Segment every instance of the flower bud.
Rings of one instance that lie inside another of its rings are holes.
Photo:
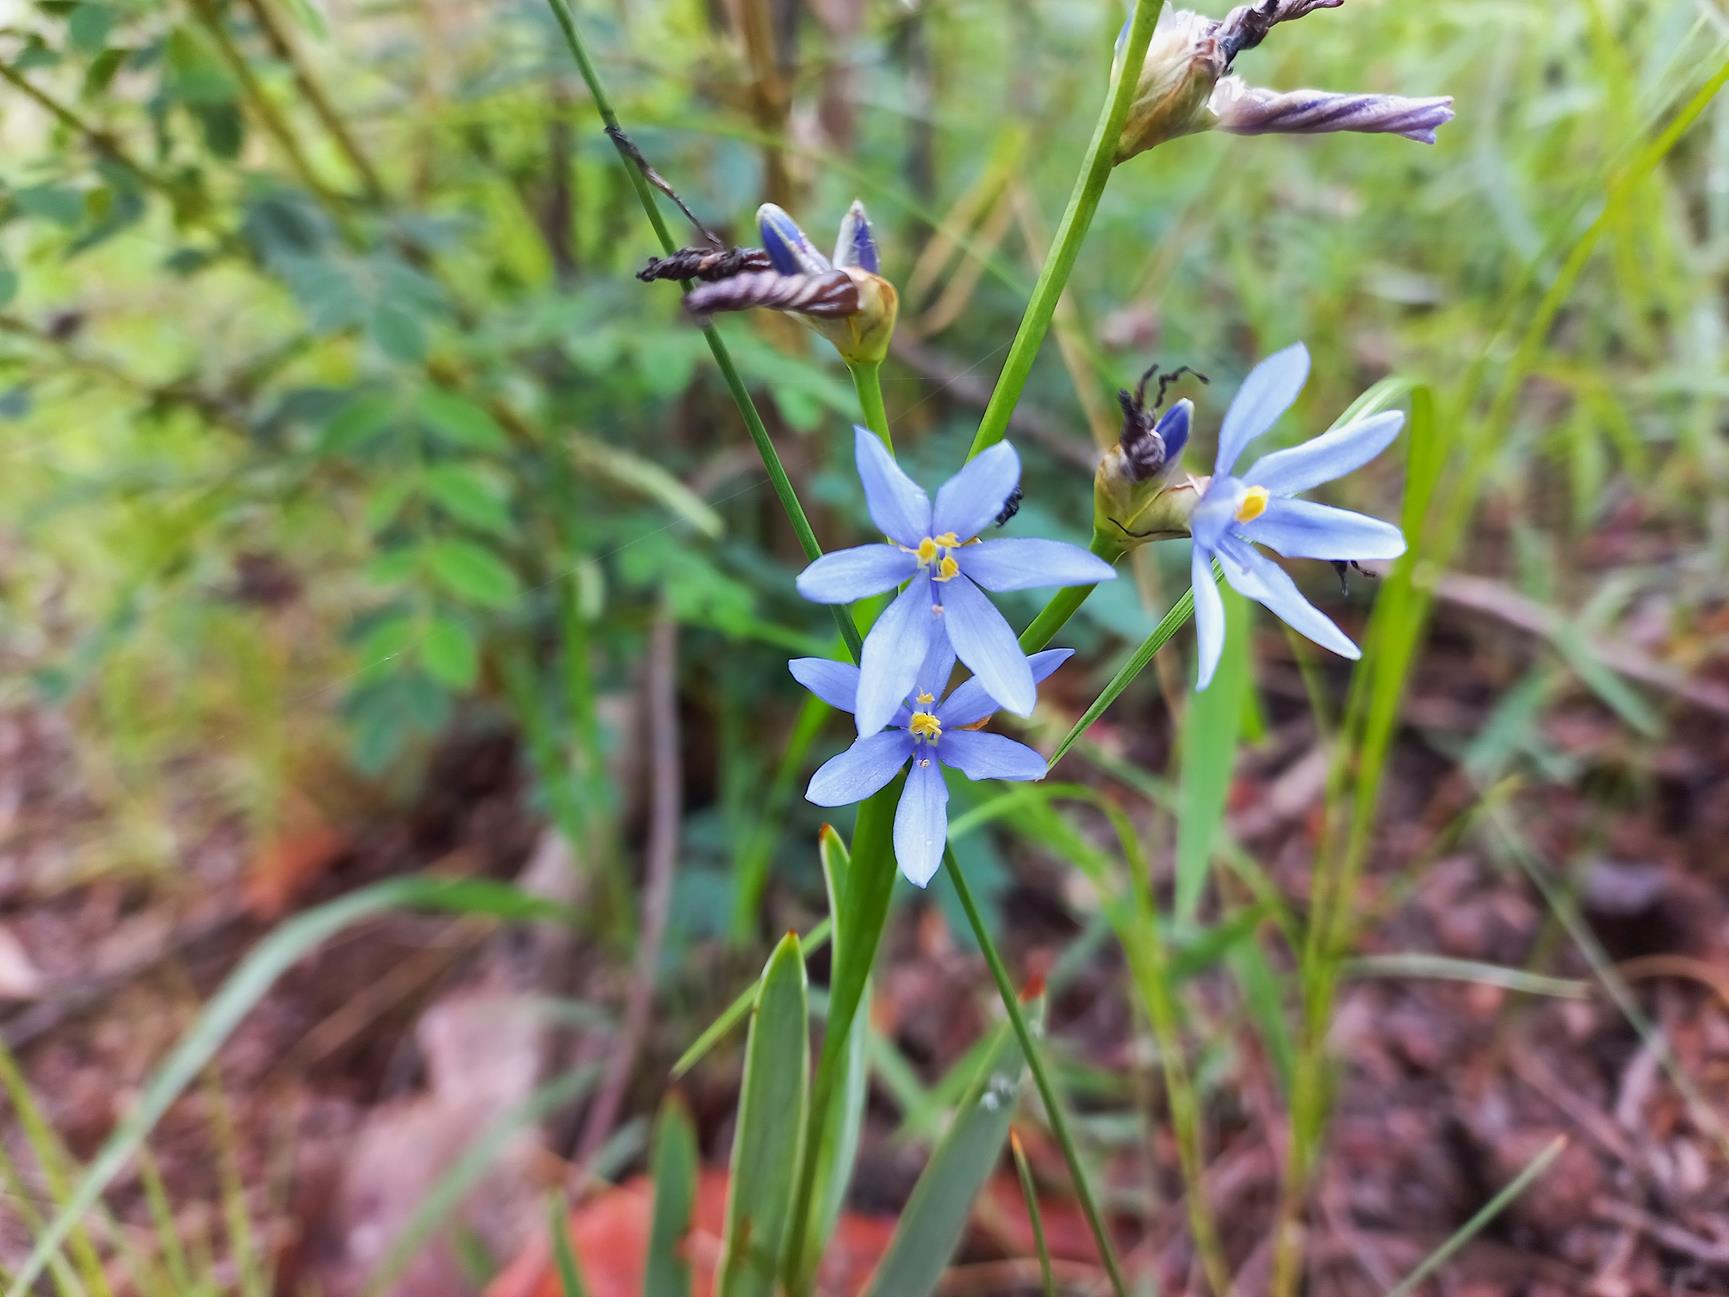
[[[1160,16],[1138,78],[1134,97],[1114,154],[1116,164],[1174,138],[1215,128],[1241,135],[1321,133],[1343,131],[1393,134],[1433,144],[1437,128],[1453,118],[1451,97],[1423,98],[1304,90],[1281,92],[1249,85],[1231,71],[1236,55],[1259,46],[1273,26],[1302,17],[1318,9],[1337,7],[1343,0],[1261,0],[1236,7],[1222,22],[1183,10],[1165,9]]]
[[[879,254],[863,204],[854,201],[841,225],[833,261],[822,254],[783,208],[764,203],[757,214],[764,248],[718,253],[682,252],[652,264],[638,278],[695,278],[703,280],[685,296],[686,308],[698,318],[717,312],[765,308],[789,312],[830,341],[848,364],[877,364],[886,356],[898,313],[898,292],[878,272]]]
[[[1177,464],[1192,422],[1193,403],[1184,398],[1150,426],[1140,402],[1124,400],[1125,419],[1122,439],[1102,456],[1095,474],[1094,535],[1125,552],[1153,540],[1187,535],[1189,520],[1199,496],[1193,481],[1185,476],[1177,481]]]
[[[1115,164],[1172,139],[1209,128],[1213,123],[1207,108],[1210,96],[1228,66],[1228,55],[1218,39],[1219,23],[1193,12],[1166,8],[1160,15],[1137,80],[1135,93],[1114,154]]]
[[[1431,145],[1436,142],[1436,130],[1454,117],[1452,97],[1409,98],[1395,95],[1343,94],[1313,90],[1279,92],[1249,86],[1233,75],[1220,82],[1209,105],[1219,129],[1239,135],[1329,133],[1333,132],[1388,133]]]
[[[1113,447],[1102,456],[1095,477],[1094,537],[1124,552],[1153,541],[1178,538],[1189,534],[1190,522],[1205,482],[1185,477],[1173,482],[1173,475],[1163,475],[1139,482],[1126,467],[1122,447]]]

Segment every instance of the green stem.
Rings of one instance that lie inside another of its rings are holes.
[[[894,447],[880,385],[880,362],[848,363],[866,424],[870,430],[878,436],[890,453],[894,455]]]
[[[1061,628],[1096,589],[1097,585],[1086,585],[1061,588],[1022,633],[1019,643],[1023,652],[1030,654],[1044,648]],[[1123,550],[1101,534],[1096,531],[1089,548],[1092,553],[1110,563],[1116,563],[1122,556]]]
[[[773,488],[807,559],[813,561],[823,554],[807,516],[758,411],[720,335],[712,324],[704,324],[701,329],[717,366],[766,470]],[[547,0],[609,137],[613,141],[646,216],[665,254],[670,254],[678,249],[644,174],[631,155],[617,117],[579,33],[569,0]],[[855,659],[860,651],[861,637],[844,609],[837,606],[832,610],[837,625]]]
[[[1137,0],[1126,39],[1114,65],[1109,92],[1054,239],[969,452],[969,458],[1001,441],[1026,383],[1113,168],[1116,145],[1127,118],[1140,72],[1164,0]]]
[[[1010,1137],[1011,1150],[1027,1211],[1041,1273],[1042,1291],[1046,1297],[1056,1297],[1056,1290],[1036,1186],[1018,1134],[1011,1128]]]
[[[951,848],[945,845],[944,862],[967,919],[989,967],[1032,1074],[1052,1130],[1064,1154],[1076,1196],[1087,1219],[1116,1297],[1128,1297],[1127,1285],[1096,1201],[1091,1191],[1064,1112],[1003,961],[985,925]]]
[[[1125,664],[1114,676],[1094,702],[1058,744],[1049,761],[1052,768],[1141,672],[1164,645],[1193,616],[1194,596],[1191,589],[1183,594]]]

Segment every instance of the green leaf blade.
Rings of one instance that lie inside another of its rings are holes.
[[[723,1249],[716,1277],[716,1297],[773,1297],[779,1257],[798,1168],[808,1100],[809,1062],[807,979],[798,936],[790,931],[775,948],[762,977],[748,1040],[732,1159]]]

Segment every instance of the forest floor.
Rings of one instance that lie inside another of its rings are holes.
[[[1723,845],[1729,838],[1729,726],[1707,708],[1682,709],[1634,763],[1621,722],[1584,690],[1532,718],[1569,778],[1485,797],[1461,772],[1457,748],[1484,729],[1501,687],[1498,658],[1443,630],[1415,673],[1360,899],[1362,974],[1346,981],[1331,1039],[1339,1065],[1333,1122],[1309,1216],[1310,1294],[1382,1294],[1559,1137],[1565,1144],[1552,1166],[1422,1291],[1454,1297],[1721,1297],[1729,1281],[1729,926]],[[245,1246],[274,1293],[360,1294],[425,1195],[480,1130],[552,1073],[605,1055],[611,1027],[535,1013],[530,992],[617,1006],[632,977],[626,955],[541,930],[504,929],[472,918],[393,916],[337,939],[276,984],[150,1143],[182,1236],[243,1268],[229,1209],[240,1185],[253,1227]],[[305,906],[410,868],[501,878],[572,901],[570,854],[530,813],[511,740],[481,729],[448,739],[411,811],[363,825],[310,825],[263,847],[215,832],[169,881],[84,881],[66,874],[67,844],[104,828],[103,808],[77,783],[71,734],[52,714],[17,708],[0,717],[0,1028],[72,1158],[88,1160],[201,1003],[276,921]],[[1235,1037],[1209,1064],[1209,1191],[1244,1297],[1266,1291],[1273,1212],[1288,1138],[1278,1069],[1240,1019],[1227,973],[1209,969],[1184,988],[1198,1012]],[[390,1286],[405,1297],[488,1291],[492,1297],[556,1297],[543,1246],[546,1192],[568,1180],[580,1112],[499,1136],[494,1163],[460,1215]],[[676,1054],[751,976],[750,957],[693,947],[661,987],[671,1010],[654,1018],[611,1142],[588,1164],[622,1182],[578,1201],[573,1228],[595,1297],[636,1292],[649,1201],[639,1179],[642,1119],[652,1117]],[[988,977],[969,940],[948,931],[935,905],[904,908],[888,935],[872,1020],[928,1080],[951,1066],[992,1019]],[[1295,671],[1281,666],[1262,680],[1271,730],[1239,765],[1228,823],[1235,840],[1300,907],[1317,843],[1324,768]],[[1161,1133],[1113,1155],[1106,1181],[1144,1200],[1119,1218],[1132,1268],[1158,1273],[1165,1292],[1202,1292],[1186,1232],[1175,1146]],[[922,1161],[921,1145],[897,1136],[901,1115],[881,1091],[874,1096],[854,1192],[827,1282],[833,1292],[856,1291]],[[1068,1066],[1144,1071],[1120,960],[1103,948],[1051,1004],[1050,1035]],[[984,1198],[946,1293],[1036,1293],[1024,1210],[1010,1169]],[[1047,968],[1078,935],[1072,881],[1048,861],[1026,859],[1003,900],[1013,966]],[[718,1050],[683,1083],[708,1159],[690,1256],[711,1264],[739,1060],[736,1045]],[[1096,1259],[1055,1148],[1031,1114],[1024,1126],[1064,1291],[1100,1291]],[[1419,974],[1409,951],[1530,971],[1518,988]],[[1156,770],[1168,758],[1168,733],[1119,723],[1096,731],[1100,744]],[[134,1167],[109,1198],[119,1230],[149,1231],[149,1201]],[[28,1243],[27,1214],[0,1212],[0,1264],[12,1266]],[[1592,966],[1592,945],[1646,1022],[1641,1032]],[[784,888],[768,904],[777,924],[810,924]],[[1548,905],[1521,858],[1566,899]],[[18,1155],[23,1134],[13,1113],[5,1142]]]

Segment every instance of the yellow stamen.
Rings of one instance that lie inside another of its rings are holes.
[[[1271,493],[1263,486],[1250,486],[1246,490],[1235,514],[1237,521],[1244,523],[1251,522],[1265,513]]]
[[[939,562],[935,579],[939,582],[946,582],[953,579],[960,571],[958,563],[951,555],[945,555]]]
[[[932,712],[920,711],[913,714],[908,725],[909,732],[917,737],[923,738],[934,744],[941,736],[941,723]]]
[[[938,544],[932,537],[927,537],[920,541],[916,553],[916,557],[921,566],[930,564],[936,559],[938,551]]]
[[[961,543],[955,532],[949,531],[933,537],[936,544],[945,548],[958,547]]]
[[[927,691],[920,691],[916,696],[915,701],[922,705],[928,705],[934,701],[934,696]]]

